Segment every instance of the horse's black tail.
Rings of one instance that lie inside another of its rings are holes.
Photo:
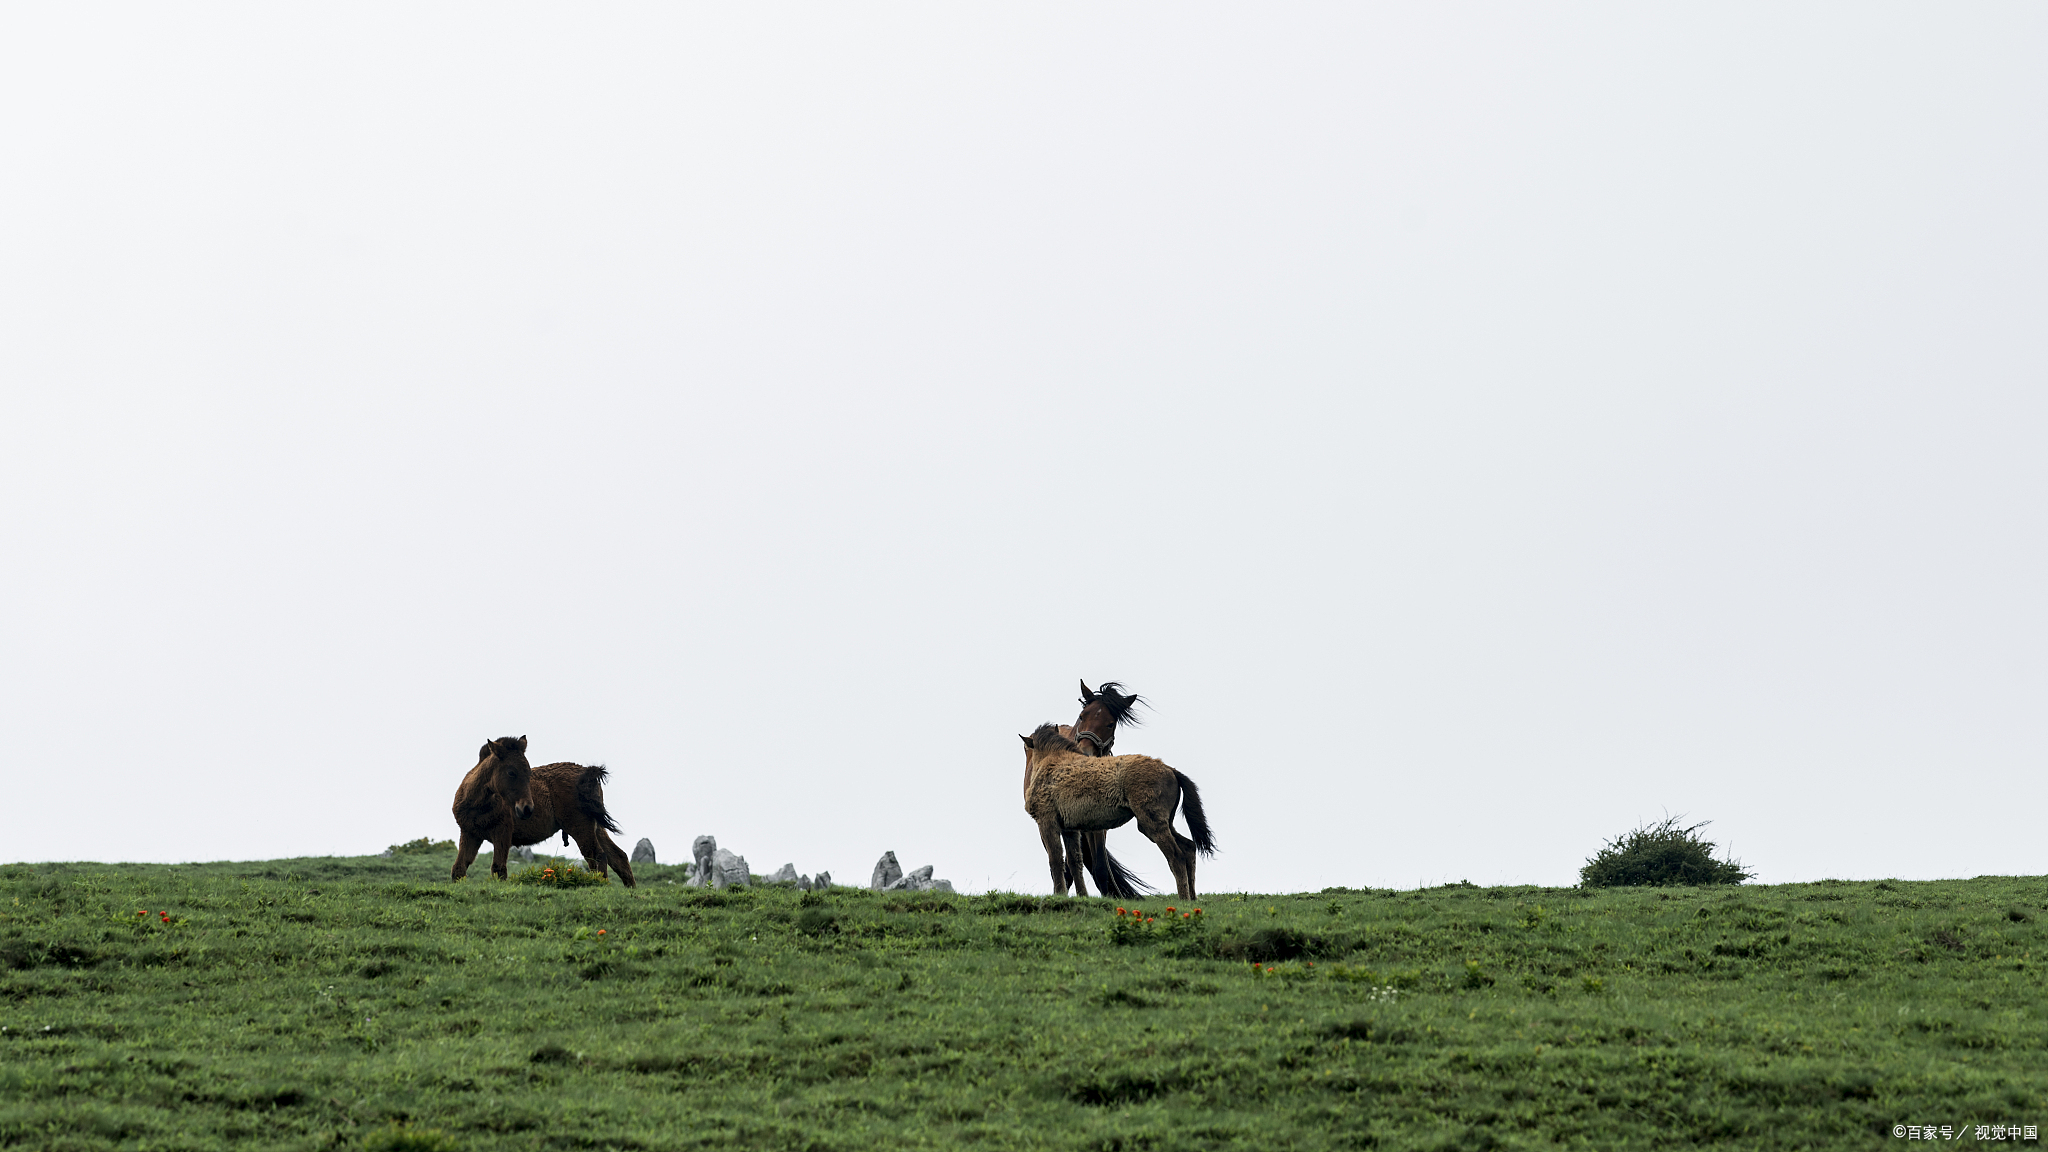
[[[1117,861],[1108,850],[1105,842],[1100,851],[1087,861],[1088,871],[1095,881],[1100,894],[1106,897],[1132,899],[1156,893],[1155,889]]]
[[[608,770],[602,766],[591,766],[584,769],[577,783],[576,800],[581,811],[609,832],[620,833],[620,828],[605,808],[602,790],[602,785],[608,777]]]
[[[1176,769],[1175,774],[1181,789],[1181,807],[1196,846],[1204,856],[1214,856],[1216,849],[1212,833],[1207,824],[1197,787],[1191,779]]]

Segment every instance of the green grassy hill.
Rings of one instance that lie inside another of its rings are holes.
[[[1247,1148],[1862,1148],[1893,1144],[1893,1125],[2048,1125],[2048,1003],[2042,979],[2048,880],[2020,878],[1669,890],[1445,889],[1206,897],[1199,923],[1151,899],[1141,926],[1103,900],[696,891],[673,883],[680,870],[648,867],[637,890],[447,881],[448,858],[436,855],[209,865],[12,865],[0,869],[0,1143],[25,1148]]]

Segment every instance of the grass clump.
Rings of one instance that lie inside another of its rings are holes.
[[[1585,888],[1693,886],[1742,883],[1754,874],[1732,859],[1716,860],[1713,855],[1716,845],[1697,834],[1709,821],[1681,827],[1677,816],[1668,816],[1662,822],[1638,828],[1615,838],[1587,861],[1579,876]]]
[[[551,857],[538,861],[533,865],[513,873],[510,878],[515,884],[540,885],[558,888],[574,888],[608,884],[608,876],[575,865],[560,857]]]
[[[460,1152],[462,1145],[445,1133],[431,1129],[416,1129],[401,1123],[396,1123],[371,1134],[363,1141],[364,1152]]]

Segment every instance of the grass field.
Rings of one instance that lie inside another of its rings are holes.
[[[473,877],[454,885],[437,855],[183,866],[68,864],[0,867],[0,1146],[28,1148],[1023,1148],[1090,1149],[1866,1148],[1897,1143],[1893,1125],[1953,1126],[1974,1143],[1977,1125],[2048,1124],[2047,880],[2022,878],[1647,890],[1472,888],[1205,897],[1199,923],[1150,900],[1141,926],[1103,900],[695,891],[672,868],[646,867],[640,888],[552,889]]]

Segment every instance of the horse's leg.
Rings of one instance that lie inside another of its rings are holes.
[[[1195,884],[1195,874],[1198,857],[1197,847],[1193,840],[1176,834],[1176,840],[1182,854],[1187,877],[1188,887],[1182,898],[1192,901],[1196,899]]]
[[[1099,895],[1109,897],[1121,897],[1130,895],[1121,889],[1107,863],[1106,831],[1087,831],[1080,833],[1080,846],[1087,871],[1094,877]]]
[[[1056,826],[1049,821],[1040,823],[1041,838],[1048,855],[1051,877],[1056,896],[1065,896],[1068,890],[1067,875],[1067,865],[1062,854],[1062,834]]]
[[[602,850],[608,854],[611,865],[618,873],[624,885],[629,888],[634,887],[635,883],[630,866],[630,860],[626,853],[610,838],[602,826],[594,826],[594,834]]]
[[[509,851],[511,844],[511,833],[509,827],[493,841],[493,854],[491,870],[495,878],[504,879],[509,878],[508,863]]]
[[[460,840],[457,857],[452,870],[451,880],[459,880],[463,878],[479,851],[482,841],[480,837],[465,827],[460,832]]]
[[[602,834],[593,823],[586,820],[572,826],[565,821],[564,832],[573,838],[587,868],[601,876],[607,875],[608,858],[591,833]]]
[[[1080,839],[1081,834],[1074,831],[1065,831],[1062,836],[1066,856],[1067,868],[1071,875],[1076,895],[1086,898],[1089,894],[1085,878],[1086,874]]]
[[[1179,899],[1193,900],[1192,872],[1190,854],[1183,853],[1171,823],[1172,808],[1168,806],[1162,815],[1153,804],[1133,805],[1140,831],[1161,849],[1174,876]]]

